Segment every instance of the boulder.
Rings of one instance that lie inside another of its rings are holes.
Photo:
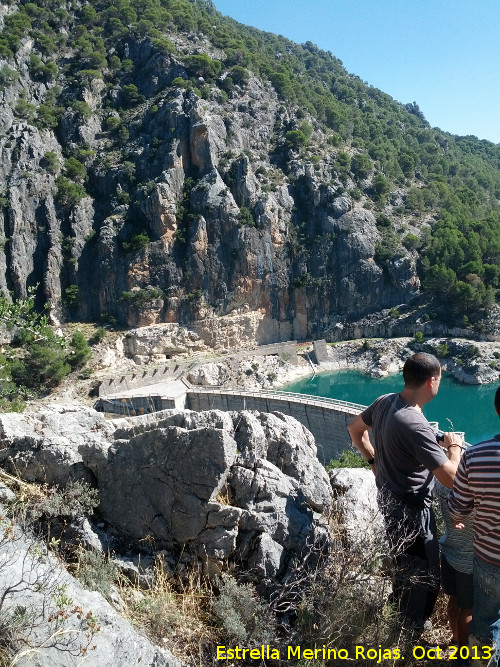
[[[196,333],[174,323],[168,323],[141,327],[129,330],[123,340],[124,353],[130,357],[139,356],[149,362],[151,357],[164,354],[166,358],[174,355],[198,352],[206,349],[205,345]]]
[[[175,658],[167,651],[155,646],[115,611],[99,592],[87,590],[61,567],[55,558],[48,554],[44,546],[16,531],[11,538],[0,540],[0,590],[6,593],[2,601],[1,612],[5,619],[11,613],[15,614],[17,627],[23,636],[23,642],[14,664],[24,667],[75,667],[84,661],[95,667],[108,667],[112,665],[126,665],[130,667],[182,667],[182,663]]]
[[[385,532],[383,519],[377,504],[377,492],[374,475],[370,470],[358,468],[341,468],[329,470],[329,476],[335,498],[334,509],[338,517],[339,523],[349,548],[365,555],[367,558],[375,553],[380,553],[385,541]]]
[[[297,420],[279,413],[168,410],[140,417],[109,420],[91,409],[71,410],[54,406],[30,415],[0,415],[0,428],[3,447],[0,451],[0,463],[33,481],[64,485],[71,479],[83,479],[99,489],[99,514],[109,533],[138,541],[147,537],[169,553],[182,553],[203,566],[207,574],[218,572],[225,562],[236,560],[251,571],[251,577],[259,581],[264,575],[277,584],[312,545],[327,540],[327,530],[320,515],[331,507],[332,493],[327,473],[316,457],[316,447],[312,435]],[[86,544],[98,550],[103,536],[95,540],[84,531]]]

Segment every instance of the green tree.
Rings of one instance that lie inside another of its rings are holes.
[[[79,289],[77,285],[73,284],[68,287],[64,290],[63,299],[64,302],[69,309],[72,310],[76,309],[78,303]]]
[[[372,184],[373,189],[375,193],[379,197],[385,197],[388,193],[390,189],[390,182],[383,174],[379,173],[374,176]]]
[[[19,76],[18,72],[7,65],[3,65],[0,69],[0,88],[3,88],[12,84],[17,81]]]
[[[249,79],[249,72],[246,68],[239,65],[234,65],[236,66],[231,67],[229,71],[229,75],[235,84],[240,86],[244,86],[248,83]]]
[[[136,85],[132,84],[128,84],[123,86],[121,93],[122,93],[122,99],[125,106],[130,107],[137,105],[145,100],[144,96],[140,94]]]
[[[142,231],[131,235],[130,239],[122,241],[122,249],[126,252],[135,252],[141,250],[147,246],[151,241],[149,234],[145,231]]]
[[[73,335],[70,342],[70,350],[67,359],[72,368],[78,368],[84,365],[92,355],[91,350],[85,337],[81,331],[77,330]]]
[[[84,101],[76,101],[72,104],[72,108],[75,113],[80,119],[85,121],[89,119],[92,115],[92,110],[88,103]]]
[[[45,169],[52,174],[56,174],[59,168],[59,159],[57,154],[53,151],[47,151],[44,155],[40,161],[41,167]]]
[[[307,140],[304,134],[299,130],[290,130],[285,133],[286,147],[296,150],[306,145]]]
[[[356,153],[351,160],[351,170],[357,179],[362,179],[366,178],[372,170],[373,166],[371,161],[368,156],[363,153]]]
[[[238,216],[238,221],[240,226],[248,226],[255,227],[255,221],[254,217],[251,212],[247,207],[243,206],[240,209]]]
[[[63,176],[58,176],[56,180],[57,191],[56,196],[56,200],[59,205],[65,209],[73,209],[87,193],[86,192],[82,185],[73,182]]]
[[[221,71],[222,65],[221,61],[212,59],[208,54],[200,54],[184,57],[184,63],[186,68],[191,75],[209,80],[217,77]]]
[[[87,171],[84,165],[77,159],[72,157],[65,161],[64,166],[64,173],[67,178],[80,184],[87,180]]]
[[[36,337],[28,346],[24,357],[15,359],[11,362],[11,374],[16,383],[38,391],[56,387],[71,370],[70,365],[65,361],[64,339],[59,339],[48,326],[42,332],[43,338]]]

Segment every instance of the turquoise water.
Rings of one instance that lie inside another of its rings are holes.
[[[438,394],[433,401],[424,407],[424,414],[431,421],[438,421],[442,430],[452,430],[447,419],[452,421],[454,430],[465,432],[466,441],[473,443],[489,438],[500,431],[499,419],[495,413],[493,405],[494,397],[498,384],[478,385],[465,385],[454,380],[451,375],[444,373]],[[380,379],[375,379],[357,371],[335,371],[337,372],[322,373],[285,386],[282,390],[317,396],[323,396],[368,405],[379,395],[391,392],[400,391],[403,387],[402,375],[395,375]]]

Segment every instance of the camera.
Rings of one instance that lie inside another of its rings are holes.
[[[435,433],[436,440],[439,444],[440,443],[444,441],[444,432],[440,430],[439,430]]]

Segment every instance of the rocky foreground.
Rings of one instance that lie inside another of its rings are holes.
[[[398,372],[409,355],[422,349],[438,355],[444,367],[464,382],[479,383],[498,380],[499,344],[443,338],[418,341],[412,338],[358,340],[328,345],[328,361],[318,364],[310,343],[298,347],[298,365],[276,355],[262,356],[251,350],[219,355],[203,347],[195,333],[168,325],[155,327],[108,336],[95,350],[92,379],[65,386],[42,402],[30,404],[26,413],[0,415],[0,467],[9,486],[0,490],[5,509],[0,540],[0,587],[7,592],[0,611],[9,614],[25,607],[35,610],[24,640],[30,648],[18,660],[18,664],[63,667],[76,664],[88,650],[92,665],[134,664],[176,667],[183,662],[133,629],[120,614],[126,607],[118,589],[113,588],[105,600],[100,593],[88,591],[56,562],[47,547],[10,523],[7,512],[23,504],[23,485],[37,483],[50,494],[82,482],[99,494],[98,510],[68,515],[50,523],[42,516],[42,528],[50,524],[51,546],[68,554],[80,549],[106,557],[113,553],[113,567],[141,587],[151,587],[161,567],[162,576],[173,581],[179,573],[196,570],[213,582],[226,571],[239,572],[266,599],[280,597],[297,575],[297,563],[310,563],[329,550],[335,539],[324,517],[334,511],[340,526],[343,547],[350,553],[365,553],[373,547],[371,529],[379,520],[372,513],[374,491],[371,473],[340,470],[327,473],[317,459],[314,438],[299,422],[281,413],[164,411],[150,415],[110,420],[89,406],[88,388],[113,368],[128,372],[133,368],[173,363],[190,383],[208,386],[233,386],[251,389],[277,387],[292,379],[322,370],[357,369],[375,376]]]
[[[311,434],[297,421],[282,414],[167,411],[142,417],[107,420],[102,414],[86,407],[69,409],[61,406],[40,409],[29,414],[0,415],[0,464],[7,474],[54,488],[66,488],[78,480],[98,490],[100,503],[95,517],[85,515],[52,524],[50,536],[59,549],[74,550],[76,546],[100,553],[113,552],[115,566],[146,585],[154,579],[159,561],[165,576],[172,578],[179,567],[197,569],[212,579],[236,565],[266,598],[292,578],[296,563],[327,546],[329,538],[323,514],[331,508],[333,494],[326,471],[316,457],[316,448]],[[97,593],[84,594],[67,574],[48,575],[55,567],[46,551],[24,536],[15,541],[15,554],[5,532],[0,547],[5,562],[14,562],[17,568],[0,566],[0,585],[5,591],[13,577],[28,582],[22,591],[7,595],[4,611],[29,603],[37,610],[37,629],[29,630],[34,644],[47,634],[43,608],[59,589],[76,606],[100,619],[101,630],[92,634],[92,665],[126,664],[177,665],[166,653],[156,649],[116,618],[116,614]],[[79,651],[61,650],[60,643],[51,641],[22,664],[73,666],[81,656]],[[85,637],[90,631],[81,632],[81,614],[64,608],[60,628]],[[7,502],[16,503],[16,496],[5,490]]]

